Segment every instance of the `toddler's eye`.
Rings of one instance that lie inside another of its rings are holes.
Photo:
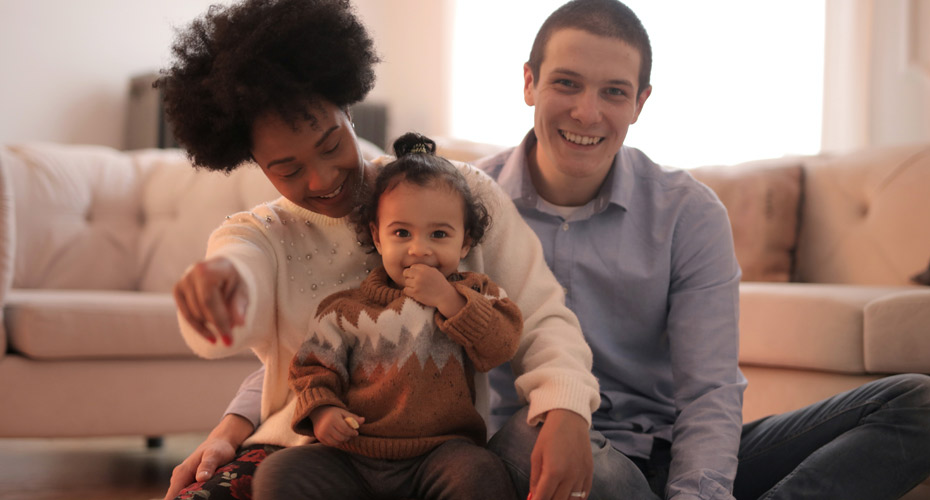
[[[445,231],[441,230],[437,230],[433,232],[431,236],[434,238],[443,238],[447,237],[447,233]]]
[[[410,233],[405,229],[399,229],[394,231],[394,235],[403,238],[409,237]]]

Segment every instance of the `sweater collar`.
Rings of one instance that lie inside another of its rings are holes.
[[[323,226],[333,226],[346,224],[350,223],[348,216],[337,218],[330,217],[307,209],[300,206],[282,196],[281,201],[282,205],[298,217],[314,225]]]
[[[379,305],[384,306],[404,296],[403,290],[398,288],[387,274],[386,269],[382,266],[371,271],[368,277],[361,285],[361,289],[365,296],[376,302]]]
[[[398,299],[406,297],[401,289],[391,280],[383,266],[373,269],[366,280],[363,281],[360,287],[363,294],[381,306],[385,306]],[[465,277],[460,273],[456,272],[448,277],[448,281],[453,282],[462,281]]]

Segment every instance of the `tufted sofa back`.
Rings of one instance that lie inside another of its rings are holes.
[[[878,148],[837,156],[818,156],[805,159],[805,176],[796,261],[796,280],[802,282],[871,285],[908,285],[910,277],[927,268],[930,257],[930,144]]]
[[[146,150],[123,152],[103,147],[33,143],[0,148],[0,234],[4,242],[0,260],[0,274],[7,288],[120,290],[167,292],[188,265],[203,257],[210,232],[220,224],[225,216],[279,196],[258,168],[244,166],[230,175],[194,169],[180,150]]]

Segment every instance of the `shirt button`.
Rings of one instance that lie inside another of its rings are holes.
[[[567,231],[569,228],[569,224],[566,222],[562,224],[561,228],[563,231]]]

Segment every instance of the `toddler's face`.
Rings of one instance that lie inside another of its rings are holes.
[[[387,273],[400,288],[404,286],[403,270],[414,264],[423,264],[439,269],[446,278],[457,270],[459,261],[467,255],[470,245],[465,236],[463,199],[459,193],[441,186],[419,186],[403,181],[381,195],[378,206],[377,225],[373,224],[371,228],[373,239]]]

